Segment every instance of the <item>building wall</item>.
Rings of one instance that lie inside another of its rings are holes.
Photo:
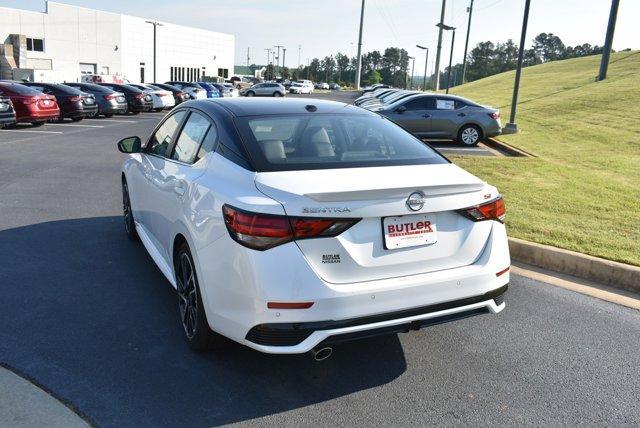
[[[78,81],[80,77],[80,64],[95,64],[97,73],[119,74],[133,82],[140,82],[140,67],[144,68],[146,82],[153,82],[153,26],[141,18],[67,5],[48,1],[45,13],[0,7],[0,43],[5,42],[10,34],[21,34],[31,38],[41,38],[45,40],[44,52],[27,51],[25,68],[37,68],[34,79],[42,81]],[[166,23],[157,28],[157,81],[163,82],[169,80],[171,67],[198,69],[200,73],[215,76],[219,68],[227,68],[232,76],[235,44],[235,37],[231,35]]]

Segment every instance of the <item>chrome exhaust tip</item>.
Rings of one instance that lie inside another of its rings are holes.
[[[327,359],[331,356],[333,351],[331,347],[322,347],[324,348],[315,349],[315,348],[310,351],[311,354],[314,360],[319,362]]]

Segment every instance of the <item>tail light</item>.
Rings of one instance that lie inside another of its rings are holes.
[[[109,101],[117,98],[118,95],[116,94],[108,94],[103,96],[104,99]]]
[[[224,204],[223,209],[224,221],[231,237],[240,244],[249,248],[263,251],[288,242],[295,240],[337,236],[357,223],[361,219],[323,218],[301,217],[291,217],[284,215],[276,215],[248,212]]]
[[[143,99],[145,95],[144,93],[138,93],[140,94],[136,94],[135,97],[137,99]]]
[[[27,105],[31,104],[35,104],[38,100],[38,97],[34,96],[30,97],[24,98],[21,100],[23,104]]]
[[[505,219],[506,213],[505,204],[503,199],[501,196],[489,202],[471,207],[460,210],[458,212],[474,221],[495,220],[503,223]]]
[[[498,110],[497,112],[489,113],[489,115],[491,118],[496,120],[500,119],[500,114]]]
[[[81,96],[71,96],[70,98],[69,96],[69,101],[74,102],[80,101],[81,100]]]

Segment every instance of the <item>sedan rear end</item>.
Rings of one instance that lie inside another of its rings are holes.
[[[0,128],[9,125],[16,124],[16,114],[10,97],[0,96]]]
[[[8,82],[0,82],[0,94],[7,96],[11,99],[16,115],[16,121],[19,123],[31,123],[35,125],[41,125],[46,121],[59,118],[60,112],[55,96],[45,94],[37,90],[18,83]]]

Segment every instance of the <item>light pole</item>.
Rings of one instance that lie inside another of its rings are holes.
[[[453,36],[452,41],[450,59],[449,76],[450,78],[450,72],[451,62],[453,51],[453,44],[455,37],[455,30],[456,28],[442,23],[438,23],[437,26],[441,29],[439,30],[453,31]],[[439,90],[439,68],[437,63],[436,66],[436,91]],[[448,93],[449,86],[449,82],[447,82],[447,88],[446,92]],[[440,58],[436,58],[437,62]]]
[[[437,25],[439,28],[436,57],[435,68],[436,81],[435,82],[435,91],[438,92],[440,83],[439,77],[440,57],[441,54],[444,18],[446,6],[446,0],[442,0],[442,4],[440,21]]]
[[[356,88],[358,90],[360,89],[361,73],[362,60],[361,55],[362,41],[363,27],[363,23],[365,4],[365,0],[362,0],[360,21],[359,34],[357,54],[357,66],[355,82]]]
[[[276,68],[276,75],[277,77],[279,67],[280,53],[280,49],[284,47],[285,46],[279,45],[275,45],[274,47],[278,49],[277,52],[277,57],[275,58]]]
[[[510,119],[504,128],[503,133],[518,133],[517,125],[515,121],[519,90],[519,87],[521,74],[526,36],[530,4],[530,0],[525,0],[525,5],[519,50],[518,57],[518,63],[515,76],[513,95],[512,99]]]
[[[268,72],[268,67],[270,63],[271,55],[271,48],[266,48],[263,50],[267,51],[267,58],[266,69]],[[265,74],[266,76],[266,73]]]
[[[162,26],[164,25],[159,22],[155,21],[144,21],[147,23],[153,25],[153,73],[154,83],[157,82],[156,71],[157,60],[156,39],[156,34],[157,28],[158,26]]]
[[[283,56],[282,69],[284,70],[285,66],[286,67],[285,63],[286,59],[286,48],[283,48]]]
[[[455,38],[455,28],[452,28],[452,36],[451,47],[449,64],[447,78],[447,82],[446,93],[448,95],[451,84],[452,59],[454,46]]]
[[[423,81],[423,91],[426,91],[426,85],[427,71],[428,65],[429,49],[426,47],[420,45],[416,45],[417,48],[421,49],[426,51],[425,66]]]
[[[299,45],[298,48],[298,68],[300,68],[301,64],[301,45]]]
[[[463,83],[464,85],[465,80],[466,70],[467,58],[467,54],[469,38],[471,22],[472,15],[473,5],[474,0],[470,0],[470,5],[467,9],[467,10],[469,14],[467,31],[465,44],[463,61],[462,76],[461,83]]]
[[[606,36],[601,61],[599,73],[597,80],[599,81],[605,79],[607,73],[610,55],[615,28],[618,9],[619,4],[619,0],[612,0]]]
[[[409,86],[411,90],[413,87],[413,79],[415,64],[415,57],[409,56],[408,55],[408,59],[412,60],[412,64],[410,80],[410,84]]]

